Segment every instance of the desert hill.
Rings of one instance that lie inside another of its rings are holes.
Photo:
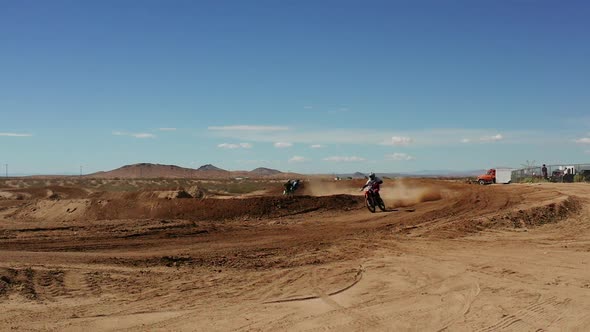
[[[272,178],[295,177],[299,174],[288,173],[284,173],[278,170],[266,168],[257,168],[251,171],[231,171],[225,170],[210,164],[203,165],[197,169],[181,167],[174,165],[167,165],[147,163],[137,163],[139,164],[126,165],[110,171],[105,171],[89,174],[84,177],[91,178],[119,178],[123,179],[128,178],[187,178],[210,179],[225,179],[237,177],[262,178]]]
[[[174,165],[168,165],[145,163],[140,163],[138,164],[126,165],[110,171],[99,172],[87,175],[85,177],[100,178],[202,178],[212,178],[227,177],[229,176],[229,172],[216,167],[212,165],[205,165],[198,169],[186,168]]]
[[[198,168],[197,171],[216,171],[227,172],[227,171],[217,167],[211,164],[207,164]]]
[[[251,171],[250,174],[254,175],[265,176],[271,176],[280,174],[284,173],[280,171],[279,170],[261,167],[260,167]]]

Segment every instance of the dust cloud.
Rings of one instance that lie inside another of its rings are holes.
[[[423,202],[434,201],[442,199],[441,189],[435,185],[422,183],[410,180],[398,179],[400,180],[386,181],[381,188],[381,196],[385,202],[387,207],[391,208],[411,206]],[[360,189],[364,183],[359,181],[325,182],[306,182],[303,192],[304,194],[314,196],[325,196],[342,194],[351,195],[363,195]]]
[[[393,186],[382,186],[381,195],[387,206],[391,208],[411,206],[422,202],[435,201],[442,199],[441,189],[435,186],[412,183],[407,183],[403,179],[394,182]]]
[[[360,190],[362,184],[357,187],[353,187],[354,183],[332,182],[321,181],[321,182],[304,182],[303,194],[313,196],[327,196],[343,194],[350,195],[362,195],[362,192]]]

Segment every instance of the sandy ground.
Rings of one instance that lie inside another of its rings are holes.
[[[304,193],[319,196],[281,197],[259,195],[237,199],[146,199],[140,194],[99,194],[76,189],[51,188],[51,192],[4,189],[0,199],[0,330],[231,331],[590,331],[590,185],[584,184],[503,185],[483,186],[438,181],[418,180],[386,184],[383,195],[390,210],[371,214],[364,206],[355,186],[306,184]]]

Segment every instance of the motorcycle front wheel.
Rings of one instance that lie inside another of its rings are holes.
[[[383,200],[379,197],[378,200],[378,205],[381,211],[385,212],[386,211],[386,207]]]

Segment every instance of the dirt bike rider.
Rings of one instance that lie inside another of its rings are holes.
[[[289,193],[293,193],[297,188],[299,184],[300,180],[297,179],[295,180],[290,179],[283,185],[285,189],[283,193],[285,194]]]
[[[284,193],[289,192],[292,184],[292,180],[290,179],[288,179],[283,185],[285,190]]]
[[[383,182],[383,180],[375,175],[376,174],[372,172],[369,174],[369,178],[365,185],[361,188],[361,191],[363,191],[366,187],[380,189],[380,186]],[[378,198],[379,197],[380,198],[379,192],[377,190],[376,194]]]

